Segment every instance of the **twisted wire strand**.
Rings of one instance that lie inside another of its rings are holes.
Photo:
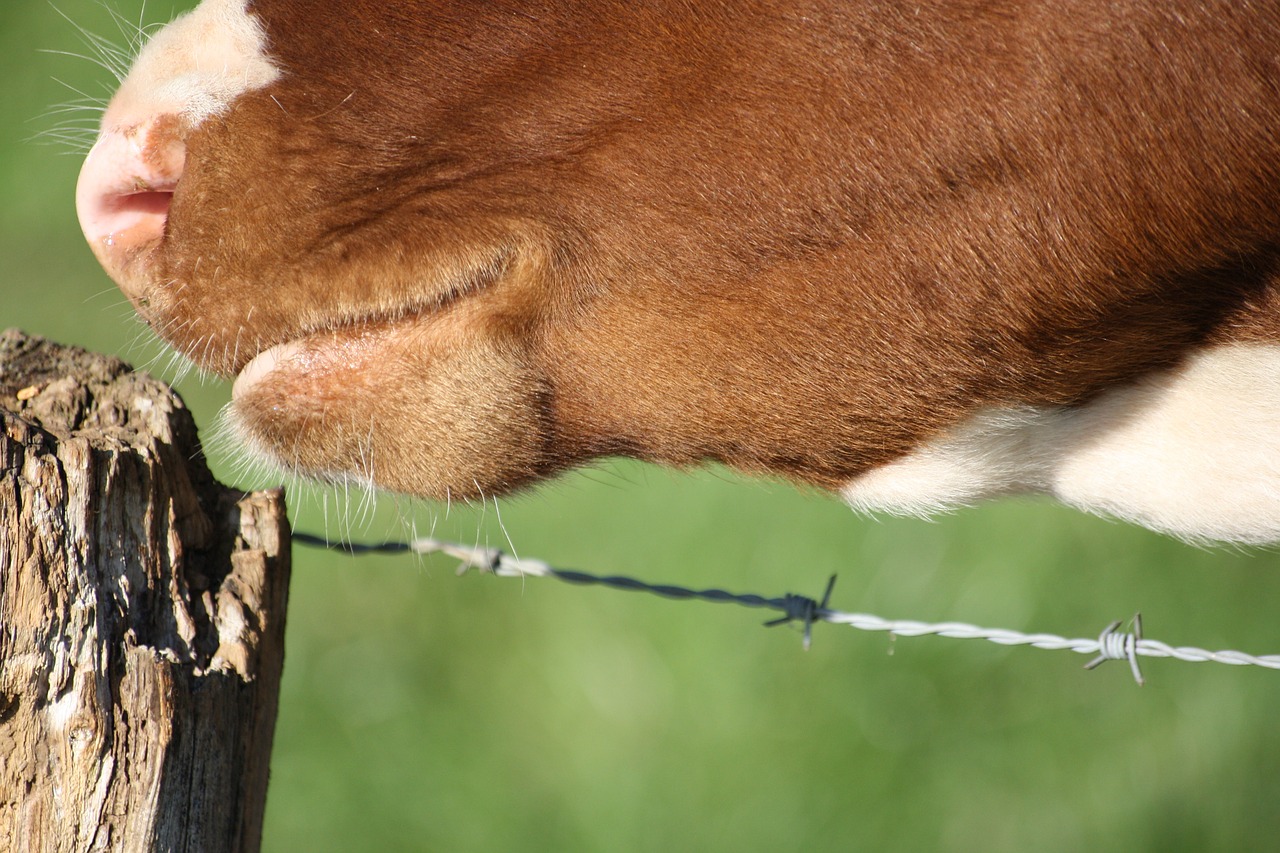
[[[426,537],[405,542],[362,543],[334,542],[310,534],[294,532],[294,541],[354,555],[373,553],[413,553],[421,555],[443,554],[459,560],[458,575],[472,569],[502,577],[549,577],[579,585],[600,585],[615,589],[645,592],[673,599],[692,599],[780,611],[783,615],[764,624],[771,626],[799,620],[804,626],[804,648],[809,648],[812,623],[819,621],[845,625],[861,631],[886,632],[895,636],[919,636],[932,635],[956,639],[979,639],[1007,646],[1023,645],[1046,650],[1065,650],[1095,656],[1085,667],[1091,670],[1107,660],[1127,660],[1137,684],[1145,683],[1137,661],[1142,656],[1280,669],[1280,654],[1253,655],[1233,650],[1212,651],[1190,646],[1175,646],[1142,637],[1141,618],[1135,614],[1130,631],[1120,631],[1121,621],[1112,622],[1095,638],[1068,638],[1048,633],[1025,633],[1008,629],[986,628],[962,622],[931,623],[913,620],[887,619],[872,614],[843,612],[827,607],[836,577],[830,579],[821,602],[795,593],[771,598],[753,594],[734,593],[716,588],[697,590],[675,585],[652,584],[624,576],[602,576],[574,570],[558,569],[541,560],[515,557],[495,548],[471,547]]]

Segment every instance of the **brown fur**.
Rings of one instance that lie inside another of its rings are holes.
[[[195,130],[143,311],[175,345],[215,371],[234,372],[267,346],[312,335],[327,343],[237,404],[248,428],[279,457],[314,473],[370,472],[381,486],[431,496],[501,492],[607,453],[681,464],[710,460],[835,488],[993,404],[1071,405],[1223,339],[1280,340],[1277,240],[1280,230],[1280,6],[1231,2],[821,2],[351,2],[253,0],[283,77]]]

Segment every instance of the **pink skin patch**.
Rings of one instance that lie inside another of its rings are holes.
[[[304,346],[297,342],[290,342],[269,348],[255,356],[241,371],[235,380],[232,390],[233,401],[240,401],[258,385],[263,382],[276,367],[282,363],[290,361],[304,353]]]
[[[175,115],[165,113],[124,129],[105,131],[88,155],[80,173],[76,194],[77,212],[83,233],[99,261],[133,301],[140,297],[141,278],[134,268],[139,257],[163,238],[171,201],[184,169],[185,157],[181,120]]]
[[[310,402],[331,402],[366,391],[387,373],[388,360],[394,361],[398,353],[411,346],[414,331],[411,324],[374,324],[315,333],[268,348],[254,357],[238,374],[232,388],[233,403],[242,404],[254,394],[274,395],[297,403],[300,397]]]

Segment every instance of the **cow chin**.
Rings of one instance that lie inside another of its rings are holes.
[[[537,371],[517,345],[464,329],[440,330],[440,323],[414,319],[316,334],[268,350],[250,362],[235,383],[232,417],[235,430],[251,451],[275,464],[305,475],[331,481],[356,481],[394,492],[433,499],[478,498],[511,490],[548,473],[549,463],[542,452],[547,428],[543,421],[546,392]]]

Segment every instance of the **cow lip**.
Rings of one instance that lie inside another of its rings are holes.
[[[315,328],[301,328],[290,331],[287,336],[259,350],[242,364],[231,366],[234,377],[232,392],[233,402],[242,399],[269,377],[272,372],[283,365],[292,365],[295,369],[310,370],[330,369],[343,360],[334,356],[345,347],[351,351],[364,350],[391,335],[404,332],[427,317],[436,316],[469,294],[470,290],[460,289],[423,304],[411,305],[392,313],[354,315],[335,319]],[[312,363],[297,363],[310,358]]]
[[[439,317],[453,307],[485,292],[499,283],[506,268],[507,257],[503,254],[496,265],[460,277],[440,293],[410,301],[394,310],[336,312],[333,316],[310,325],[293,328],[278,336],[269,337],[251,354],[229,363],[227,373],[234,376],[233,395],[243,395],[277,366],[309,350],[326,348],[326,339],[332,341],[337,337],[350,337],[407,327],[431,317]]]
[[[358,317],[336,322],[314,330],[300,329],[290,333],[289,337],[259,351],[235,371],[232,393],[233,401],[241,399],[262,383],[278,367],[314,355],[319,360],[329,362],[336,348],[367,337],[371,338],[390,330],[408,327],[424,315],[424,311],[416,310],[399,313],[394,317]],[[306,370],[312,365],[296,365]]]
[[[233,401],[241,400],[256,386],[262,382],[280,363],[289,360],[302,352],[304,346],[299,340],[292,340],[269,348],[258,353],[238,372],[233,383],[232,392]]]

